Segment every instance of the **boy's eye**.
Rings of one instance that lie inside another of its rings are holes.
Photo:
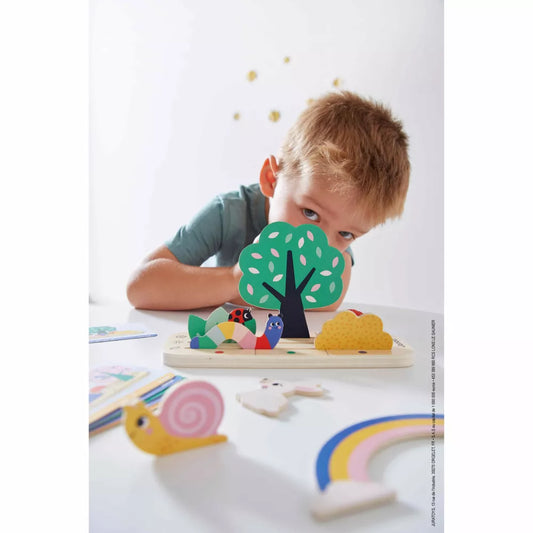
[[[339,233],[341,236],[342,237],[347,240],[354,240],[355,238],[353,234],[349,232],[345,231],[340,231]]]
[[[310,209],[308,209],[304,208],[302,211],[305,217],[313,221],[318,221],[319,217],[317,213]]]

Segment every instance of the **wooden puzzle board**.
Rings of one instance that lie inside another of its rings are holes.
[[[235,343],[223,343],[216,349],[193,349],[189,347],[190,339],[187,333],[180,333],[170,337],[165,344],[163,355],[163,363],[168,366],[183,368],[200,368],[205,367],[226,368],[362,368],[405,367],[410,366],[414,363],[413,350],[409,346],[399,339],[393,337],[393,346],[390,351],[372,350],[364,352],[356,352],[348,350],[315,350],[313,338],[301,339],[281,339],[276,348],[269,350],[243,350]]]

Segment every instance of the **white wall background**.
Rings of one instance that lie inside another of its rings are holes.
[[[124,301],[127,278],[144,256],[168,238],[214,195],[257,180],[261,164],[269,154],[277,155],[282,139],[309,99],[334,89],[333,79],[340,78],[341,87],[384,102],[403,123],[410,138],[411,182],[403,218],[375,229],[353,245],[356,259],[347,301],[443,312],[443,0],[224,0],[92,0],[90,58],[90,290],[93,301]],[[273,108],[282,114],[277,124],[267,119]],[[259,75],[252,84],[245,78],[251,69]],[[233,120],[234,112],[240,112],[240,121]]]

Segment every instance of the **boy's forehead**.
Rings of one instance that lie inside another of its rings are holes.
[[[344,194],[352,195],[357,192],[357,188],[354,184],[350,183],[345,180],[341,180],[335,177],[325,175],[309,173],[300,177],[300,179],[295,181],[299,182],[301,188],[311,193],[316,193],[329,192],[333,193],[340,192]]]
[[[296,190],[295,192],[306,199],[313,200],[325,207],[336,211],[345,205],[349,211],[353,210],[357,205],[358,201],[358,192],[356,186],[349,184],[340,184],[335,180],[330,178],[319,176],[309,175],[297,180]]]

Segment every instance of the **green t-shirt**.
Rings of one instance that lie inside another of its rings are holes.
[[[216,266],[232,266],[237,263],[242,249],[252,243],[267,224],[265,209],[266,202],[258,183],[248,186],[241,186],[238,191],[234,191],[217,196],[208,204],[186,225],[181,227],[173,238],[165,243],[168,248],[181,263],[193,266],[201,266],[209,257],[216,256]],[[353,266],[353,254],[349,247],[348,252],[352,258]]]

